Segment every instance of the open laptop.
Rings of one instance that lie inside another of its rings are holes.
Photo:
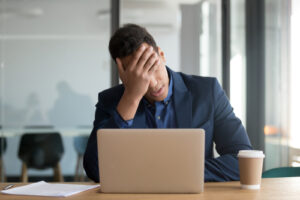
[[[105,193],[199,193],[203,191],[204,181],[205,133],[203,129],[101,129],[97,131],[98,153],[101,191]]]

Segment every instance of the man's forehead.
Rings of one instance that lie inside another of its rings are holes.
[[[121,60],[123,64],[123,67],[125,65],[126,67],[128,63],[133,59],[134,55],[135,52],[139,50],[139,49],[142,45],[146,48],[145,49],[149,47],[150,45],[144,42],[144,43],[141,44],[134,52],[129,55],[122,58],[121,59]]]

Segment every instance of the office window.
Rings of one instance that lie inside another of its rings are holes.
[[[231,44],[230,42],[231,48],[230,71],[230,101],[234,109],[235,114],[240,118],[244,126],[246,126],[246,65],[245,61],[246,57],[245,46],[245,36],[246,38],[245,29],[245,0],[230,0],[230,19],[231,25],[230,23]]]
[[[211,0],[201,2],[200,13],[200,57],[199,55],[200,61],[200,75],[205,76],[209,76],[217,78],[220,84],[222,84],[222,43],[222,38],[221,29],[222,25],[221,14],[221,1]]]
[[[202,1],[188,0],[180,0],[176,1],[166,0],[161,1],[153,0],[149,1],[127,0],[121,1],[120,21],[122,25],[128,23],[134,23],[146,27],[149,32],[153,35],[157,43],[165,53],[167,61],[167,65],[174,71],[180,71],[189,74],[218,77],[220,83],[222,82],[221,52],[221,1],[215,0]]]
[[[180,21],[180,17],[179,2],[175,1],[158,1],[154,0],[150,1],[126,0],[120,2],[120,26],[123,26],[124,24],[131,23],[137,24],[146,28],[153,36],[157,44],[164,52],[167,60],[167,64],[172,70],[176,71],[180,71],[180,51],[179,47],[180,41],[180,30],[181,26]]]
[[[291,47],[290,52],[291,50],[291,57],[290,82],[289,81],[290,89],[290,95],[291,93],[290,100],[290,114],[288,118],[290,119],[290,124],[287,125],[290,127],[290,155],[289,153],[290,159],[290,164],[293,166],[300,166],[300,134],[298,124],[299,126],[299,122],[300,104],[299,106],[300,98],[299,88],[300,84],[300,67],[299,69],[300,61],[299,57],[300,39],[299,40],[300,29],[298,23],[300,19],[300,2],[297,0],[292,0],[291,3],[292,7],[291,8],[291,42],[290,40]]]
[[[266,141],[266,169],[283,166],[299,166],[300,160],[300,142],[299,132],[297,126],[299,121],[298,113],[300,112],[299,101],[299,88],[300,84],[299,79],[300,74],[299,67],[299,61],[298,50],[300,43],[298,37],[300,32],[298,26],[300,6],[299,1],[295,0],[288,1],[280,0],[266,0],[266,76],[266,125],[264,130]]]

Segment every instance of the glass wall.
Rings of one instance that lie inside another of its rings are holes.
[[[245,14],[245,0],[230,0],[230,20],[231,48],[230,71],[230,100],[232,105],[234,109],[235,114],[240,118],[244,126],[246,126],[246,49],[245,45],[246,37]]]
[[[281,0],[265,0],[265,125],[264,129],[265,143],[265,152],[266,156],[265,163],[265,170],[277,167],[288,166],[299,166],[300,156],[299,134],[297,130],[299,107],[297,102],[299,102],[299,94],[298,89],[300,85],[298,76],[300,75],[299,70],[299,58],[297,48],[300,46],[298,38],[299,32],[297,24],[299,17],[297,13],[299,13],[299,2],[296,0],[289,1]],[[236,113],[242,120],[245,125],[246,119],[246,78],[247,78],[245,61],[246,57],[246,49],[245,42],[246,30],[245,17],[246,13],[245,6],[246,1],[240,0],[231,0],[231,48],[230,79],[231,101]]]
[[[264,129],[265,137],[265,151],[266,155],[265,164],[265,169],[268,169],[283,166],[287,166],[289,157],[288,152],[289,148],[290,130],[289,124],[291,107],[290,101],[291,96],[290,85],[289,81],[291,76],[290,55],[290,1],[276,0],[265,0],[265,73],[265,120],[266,124]]]
[[[217,0],[178,0],[174,1],[168,0],[159,1],[155,0],[149,1],[125,0],[121,2],[121,18],[120,16],[121,25],[128,23],[134,23],[146,27],[149,32],[153,35],[157,43],[165,53],[168,67],[175,71],[181,71],[185,73],[198,75],[218,77],[220,83],[222,82],[221,51],[221,1]]]
[[[222,86],[222,33],[221,4],[222,2],[218,0],[208,0],[201,2],[200,13],[200,17],[201,21],[200,28],[200,75],[207,76],[216,77]]]
[[[123,0],[125,1],[120,1],[121,5],[120,14],[120,22],[121,26],[128,23],[132,23],[140,25],[146,28],[153,36],[157,44],[164,52],[167,60],[167,64],[172,70],[176,71],[180,70],[180,39],[181,17],[179,7],[179,3],[175,1],[149,1],[127,0]]]
[[[76,164],[81,162],[81,156],[87,138],[91,131],[97,97],[98,92],[110,86],[110,58],[108,50],[108,43],[110,36],[110,0],[47,0],[43,1],[35,0],[0,0],[0,40],[1,44],[0,59],[1,66],[0,83],[0,110],[1,116],[0,121],[2,141],[2,165],[6,171],[1,175],[6,177],[8,181],[20,181],[21,173],[27,170],[23,163],[27,164],[29,180],[44,179],[40,177],[53,177],[53,170],[50,168],[46,170],[37,170],[30,167],[42,168],[47,165],[47,160],[51,160],[49,151],[57,151],[56,155],[59,159],[60,166],[56,170],[60,171],[66,181],[74,180],[76,169],[78,175],[84,172],[76,166],[83,166]],[[38,161],[18,152],[27,145],[29,155],[35,155]],[[33,148],[30,144],[35,140],[46,140],[37,148]],[[52,139],[54,133],[58,133],[60,139]],[[53,140],[53,146],[46,146]],[[45,139],[45,135],[52,133],[51,135]],[[4,149],[4,137],[7,145]],[[39,138],[39,134],[45,134]]]
[[[288,118],[290,119],[290,123],[288,125],[290,129],[290,138],[289,145],[290,143],[289,156],[289,161],[290,165],[295,166],[300,166],[300,133],[298,127],[299,122],[300,122],[299,118],[300,108],[299,101],[300,103],[300,94],[299,90],[300,82],[300,67],[299,69],[300,62],[299,55],[300,41],[299,36],[300,32],[300,28],[298,24],[300,17],[300,1],[296,0],[292,0],[291,3],[292,7],[291,8],[291,34],[290,32],[291,39],[290,43],[291,59],[290,80],[289,78],[290,92],[291,96],[290,97],[290,112]]]
[[[297,24],[299,18],[298,13],[300,3],[296,0],[289,1],[281,0],[265,0],[265,124],[264,130],[265,140],[265,151],[266,155],[265,164],[265,170],[272,168],[284,166],[299,166],[300,150],[299,135],[297,130],[299,107],[297,102],[299,102],[299,94],[298,89],[300,85],[299,81],[299,70],[297,50],[300,44],[298,38],[299,32]],[[242,120],[245,125],[246,119],[246,67],[245,62],[246,56],[245,35],[246,37],[245,10],[245,1],[241,0],[231,0],[231,48],[230,79],[231,101],[236,113]]]

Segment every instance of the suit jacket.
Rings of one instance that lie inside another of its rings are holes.
[[[252,149],[248,136],[240,120],[235,115],[227,97],[216,79],[212,78],[196,76],[175,72],[167,68],[172,75],[174,83],[173,94],[174,105],[178,127],[176,128],[201,128],[205,129],[205,181],[220,181],[239,180],[239,174],[238,161],[236,157],[239,150],[246,149]],[[124,85],[119,85],[99,93],[95,116],[94,127],[90,136],[84,157],[84,166],[87,176],[96,182],[99,182],[99,176],[96,131],[100,128],[119,128],[112,117],[112,113],[116,108],[121,97],[124,91]],[[133,120],[133,124],[132,128],[146,128],[146,121],[143,103],[140,104]],[[213,158],[213,143],[215,143],[217,152],[220,156],[217,158]]]

